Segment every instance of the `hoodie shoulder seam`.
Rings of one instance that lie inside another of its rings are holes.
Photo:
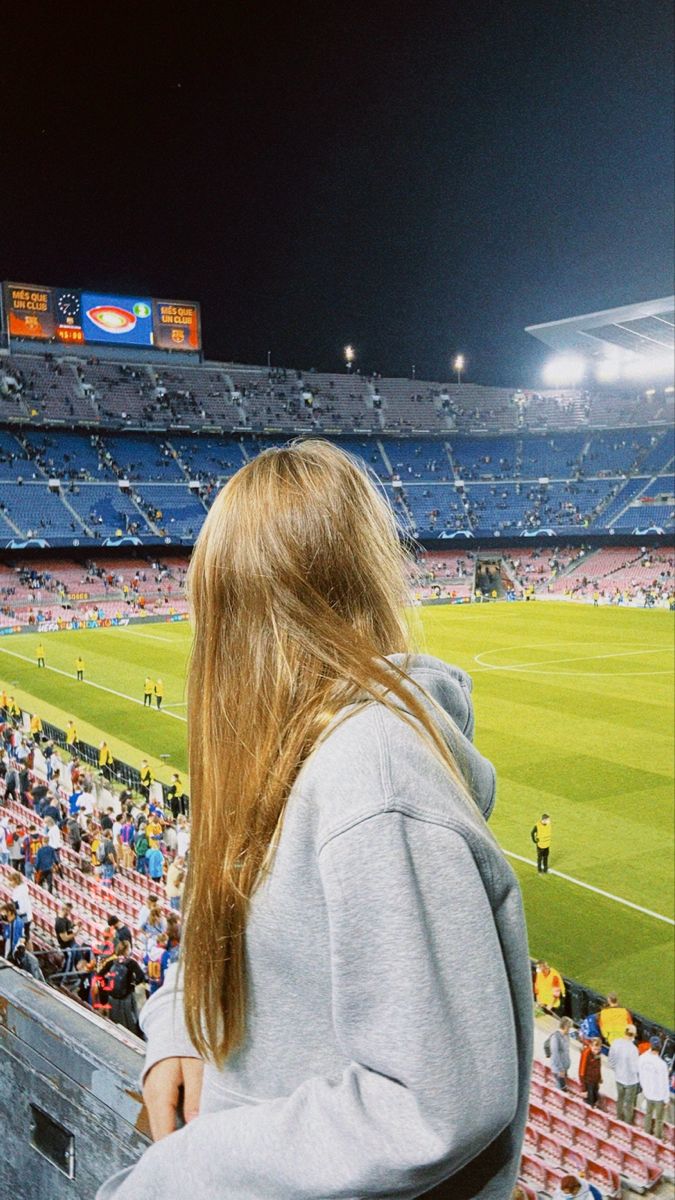
[[[472,836],[475,832],[470,824],[448,817],[447,813],[440,814],[417,806],[393,795],[387,808],[371,809],[354,817],[329,833],[317,847],[317,857],[320,857],[324,850],[343,835],[362,824],[381,816],[400,815],[413,820],[443,828],[459,836],[467,844],[490,884],[494,889],[494,881],[488,856],[478,837]]]

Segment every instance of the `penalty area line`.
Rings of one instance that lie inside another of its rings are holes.
[[[126,700],[146,708],[150,707],[141,700],[91,680],[83,680],[78,682],[82,686],[91,687]],[[0,652],[29,663],[34,664],[34,658],[9,649],[0,645]],[[50,671],[71,680],[76,680],[76,675],[56,667],[50,666],[45,666],[44,670]],[[164,709],[158,710],[153,707],[152,711],[161,712],[174,719],[187,723],[184,716]]]
[[[646,908],[622,897],[613,894],[576,878],[554,869],[549,869],[548,873],[582,888],[602,896],[672,926],[675,926],[675,920]],[[510,858],[515,859],[525,864],[533,867],[537,865],[535,861],[516,853],[505,850],[504,853]]]

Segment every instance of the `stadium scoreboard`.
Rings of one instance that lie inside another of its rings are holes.
[[[102,345],[118,344],[197,352],[201,351],[201,321],[199,304],[195,302],[168,300],[139,296],[122,296],[63,288],[21,284],[6,282],[3,287],[5,319],[8,337],[69,344]]]

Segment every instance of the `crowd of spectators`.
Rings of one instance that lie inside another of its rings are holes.
[[[188,560],[176,558],[166,562],[154,558],[133,559],[116,557],[98,563],[92,559],[80,564],[66,560],[37,562],[30,560],[0,566],[0,617],[37,629],[53,626],[64,629],[89,621],[116,620],[119,624],[124,618],[154,615],[173,616],[186,610],[185,585]]]
[[[0,696],[0,882],[11,888],[2,900],[0,938],[3,956],[40,979],[46,977],[114,1021],[137,1033],[137,1002],[161,985],[168,965],[176,958],[180,941],[180,911],[189,855],[190,833],[187,798],[179,772],[174,772],[169,787],[159,786],[145,761],[139,791],[112,786],[105,768],[109,760],[106,741],[100,744],[98,770],[86,767],[78,755],[78,735],[73,721],[69,723],[65,754],[43,735],[41,718],[34,714],[26,732],[20,707],[4,690]],[[32,927],[37,886],[58,899],[63,888],[66,853],[86,885],[77,901],[83,914],[91,904],[107,903],[110,911],[96,941],[84,933],[69,892],[62,894],[53,924],[52,944],[36,949]],[[119,885],[133,878],[144,886],[134,919],[115,912],[116,901],[128,908],[128,898]]]

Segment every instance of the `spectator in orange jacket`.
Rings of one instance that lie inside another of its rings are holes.
[[[581,1055],[579,1067],[579,1078],[586,1091],[586,1102],[592,1107],[596,1107],[602,1075],[601,1063],[602,1055],[602,1039],[594,1036],[584,1048]]]

